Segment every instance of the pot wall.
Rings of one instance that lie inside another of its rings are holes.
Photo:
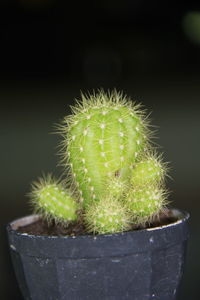
[[[19,225],[21,226],[32,222],[38,218],[37,216],[31,216],[14,221],[8,227],[9,243],[13,262],[16,274],[20,287],[25,299],[40,300],[86,300],[84,299],[93,300],[121,300],[125,299],[144,300],[175,300],[183,271],[186,244],[188,237],[188,214],[181,212],[177,210],[173,210],[174,215],[180,219],[169,225],[155,228],[109,235],[69,237],[36,236],[18,233],[16,230]]]

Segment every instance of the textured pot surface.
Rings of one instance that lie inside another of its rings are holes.
[[[7,228],[11,253],[16,275],[22,292],[25,299],[40,300],[91,300],[121,300],[125,299],[142,300],[175,300],[182,275],[186,245],[188,237],[188,214],[175,209],[173,209],[173,215],[179,219],[168,225],[147,229],[108,235],[100,235],[96,236],[88,235],[75,237],[63,236],[37,236],[20,233],[16,231],[18,227],[31,223],[37,220],[38,216],[34,215],[19,219],[9,224]]]

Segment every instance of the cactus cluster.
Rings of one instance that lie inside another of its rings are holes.
[[[166,193],[164,180],[166,173],[166,166],[153,148],[151,142],[151,132],[148,119],[139,105],[133,102],[121,93],[114,91],[106,93],[102,90],[89,96],[82,95],[82,99],[72,108],[72,114],[65,117],[59,129],[62,139],[61,152],[62,162],[69,183],[67,187],[53,180],[50,176],[33,185],[32,197],[35,209],[49,220],[53,219],[62,223],[83,220],[88,231],[93,233],[106,234],[130,230],[133,226],[137,226],[150,222],[152,218],[162,210],[166,204]]]

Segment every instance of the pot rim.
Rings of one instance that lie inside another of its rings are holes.
[[[17,226],[22,225],[22,221],[26,224],[40,217],[37,215],[32,215],[18,219],[10,223],[7,227],[8,236],[10,248],[12,251],[16,251],[26,256],[47,257],[63,257],[67,258],[80,259],[124,256],[142,252],[156,251],[160,249],[164,249],[178,245],[182,245],[188,238],[189,234],[187,221],[189,217],[189,213],[176,209],[171,209],[171,210],[176,218],[175,222],[157,227],[145,229],[103,235],[103,234],[96,235],[64,236],[33,235],[25,233],[16,232]]]
[[[134,232],[153,232],[165,229],[172,227],[176,227],[176,225],[183,223],[184,223],[190,218],[190,214],[186,211],[175,208],[170,208],[173,214],[177,219],[177,220],[166,225],[156,226],[156,227],[140,229],[115,233],[105,234],[87,234],[75,236],[63,235],[37,235],[26,233],[22,233],[17,231],[17,230],[20,226],[24,226],[30,224],[35,221],[36,221],[41,217],[37,214],[33,214],[18,218],[7,224],[6,228],[9,233],[14,233],[14,234],[19,236],[34,237],[45,239],[51,238],[56,239],[82,239],[87,237],[88,238],[97,239],[98,237],[103,238],[107,238],[113,236],[122,236],[126,234],[130,233],[134,234]]]

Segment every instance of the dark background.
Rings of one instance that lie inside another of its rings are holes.
[[[26,195],[29,191],[31,182],[44,172],[52,172],[58,175],[63,171],[56,167],[59,159],[55,154],[59,140],[59,136],[48,134],[53,131],[53,125],[61,120],[69,111],[69,107],[80,94],[80,89],[84,92],[101,87],[111,89],[115,87],[142,103],[151,114],[153,124],[159,126],[157,143],[161,144],[165,159],[171,162],[172,169],[170,173],[173,179],[168,182],[168,187],[172,192],[170,198],[174,206],[189,211],[191,215],[191,236],[187,254],[187,262],[183,282],[178,300],[199,299],[200,287],[200,261],[199,257],[200,245],[199,234],[200,224],[199,217],[200,201],[199,197],[200,141],[200,18],[200,7],[193,1],[187,1],[183,4],[176,1],[112,0],[62,2],[54,0],[21,0],[15,1],[1,0],[0,5],[0,118],[1,128],[0,149],[1,198],[0,215],[1,226],[0,239],[0,298],[4,300],[22,300],[15,279],[8,251],[5,229],[5,225],[13,219],[31,213]],[[196,15],[190,14],[195,11]]]

